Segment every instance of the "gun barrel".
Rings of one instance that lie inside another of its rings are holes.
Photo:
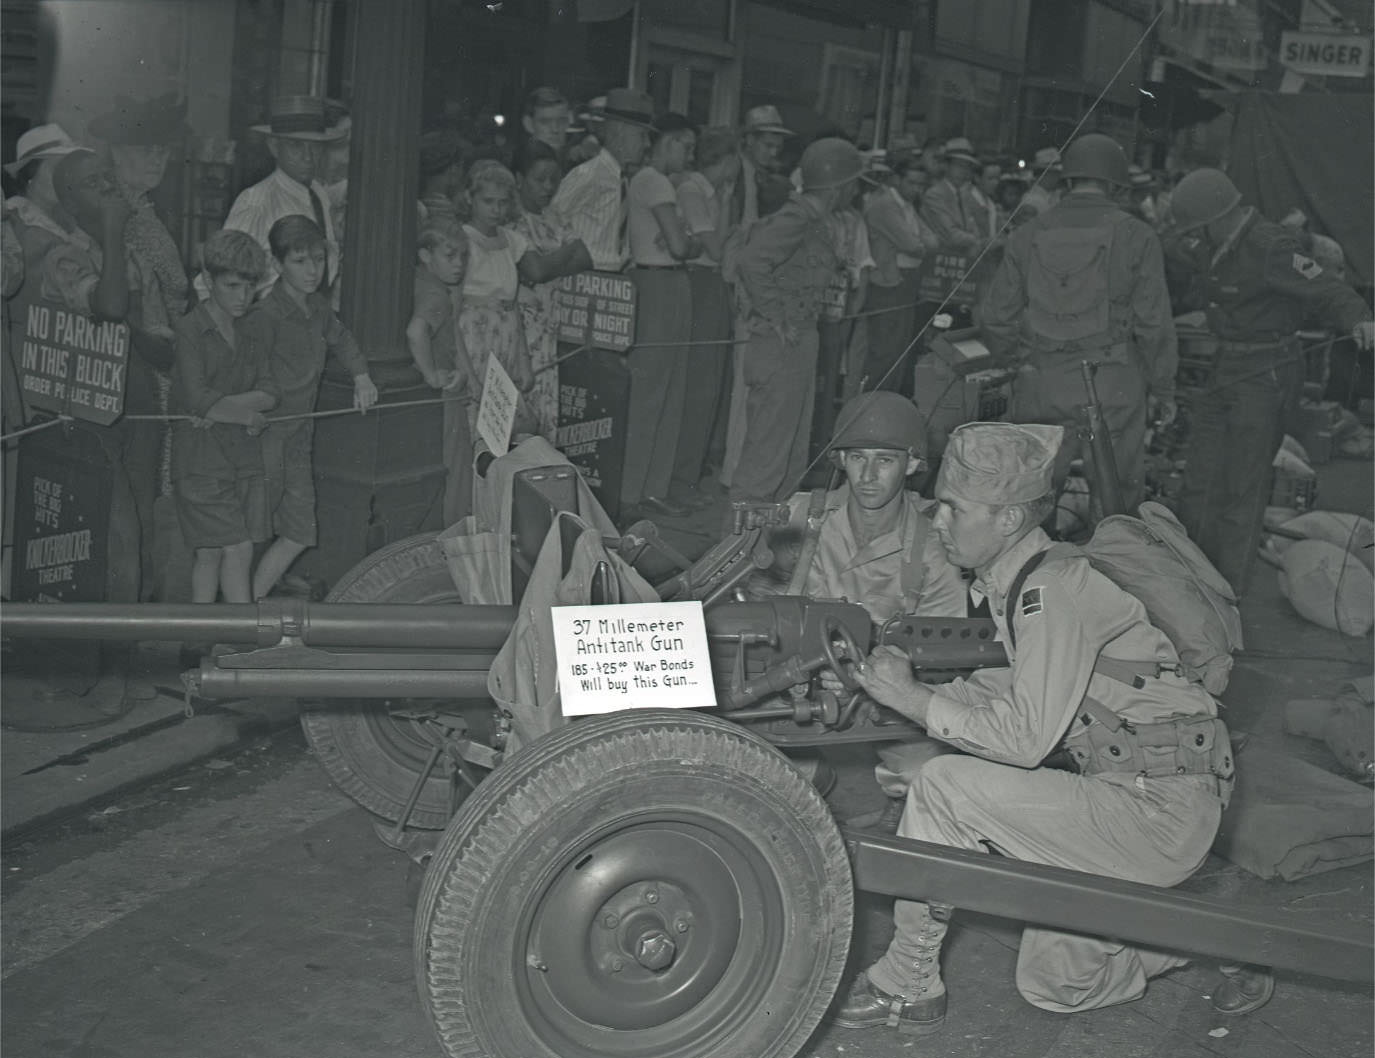
[[[169,640],[274,646],[285,638],[298,638],[305,646],[322,647],[442,649],[457,651],[495,651],[506,641],[516,620],[516,607],[439,604],[310,603],[292,599],[272,599],[253,604],[119,604],[115,603],[7,604],[0,611],[0,635],[23,638],[52,638],[115,641]]]

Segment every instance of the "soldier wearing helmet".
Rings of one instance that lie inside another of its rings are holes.
[[[806,466],[813,409],[818,352],[818,322],[827,285],[838,270],[839,259],[828,221],[830,214],[851,202],[866,165],[856,147],[842,139],[822,138],[808,146],[801,158],[802,188],[785,205],[750,228],[736,260],[737,292],[747,343],[740,352],[744,392],[743,426],[734,449],[740,453],[729,484],[732,501],[772,501],[788,494],[800,480]]]
[[[790,504],[792,520],[786,533],[814,532],[817,543],[806,574],[805,594],[812,597],[842,599],[864,605],[878,625],[899,613],[917,613],[928,616],[965,616],[965,594],[959,570],[949,562],[929,526],[933,504],[907,487],[910,478],[925,468],[926,425],[912,400],[890,391],[871,391],[852,398],[841,410],[827,452],[846,478],[837,490],[795,493]]]
[[[902,613],[928,617],[965,617],[967,612],[967,590],[960,571],[947,557],[931,525],[935,504],[907,486],[926,467],[926,422],[911,400],[892,391],[869,391],[848,400],[841,410],[827,452],[846,477],[839,489],[796,493],[790,502],[790,526],[773,534],[771,542],[778,553],[803,539],[801,553],[807,564],[802,590],[808,597],[847,600],[864,606],[877,626]],[[880,750],[874,777],[890,801],[886,809],[850,823],[896,828],[900,799],[925,762],[946,749],[922,734]],[[821,682],[835,693],[842,689],[838,679],[824,674]]]
[[[1179,512],[1186,529],[1239,594],[1247,587],[1258,547],[1264,508],[1270,491],[1270,463],[1282,437],[1285,408],[1301,389],[1303,370],[1296,332],[1309,312],[1328,321],[1338,332],[1351,334],[1362,349],[1372,348],[1371,311],[1351,288],[1307,254],[1295,232],[1263,218],[1243,203],[1240,191],[1222,171],[1205,167],[1187,174],[1175,188],[1170,206],[1173,231],[1170,252],[1173,269],[1192,274],[1196,282],[1178,298],[1178,311],[1204,309],[1209,329],[1219,341],[1212,384],[1195,406]]]
[[[1128,510],[1143,499],[1145,436],[1148,418],[1167,423],[1173,418],[1177,345],[1165,279],[1161,244],[1151,227],[1121,209],[1112,196],[1129,185],[1128,162],[1119,144],[1103,134],[1086,134],[1075,140],[1063,154],[1063,178],[1069,188],[1056,206],[1010,234],[1003,262],[990,285],[981,318],[988,343],[994,354],[1014,360],[1020,369],[1014,383],[1010,418],[1015,422],[1061,424],[1071,428],[1057,464],[1057,481],[1062,482],[1075,455],[1091,460],[1091,452],[1081,451],[1075,429],[1086,397],[1081,379],[1081,360],[1098,363],[1097,389],[1114,450],[1115,468],[1091,468],[1115,473]]]

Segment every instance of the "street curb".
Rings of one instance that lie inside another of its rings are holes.
[[[187,718],[182,715],[183,705],[161,696],[156,703],[166,707],[142,717],[135,730],[175,718],[178,722],[158,728],[105,751],[97,749],[85,763],[47,765],[64,756],[58,752],[33,764],[42,770],[30,774],[16,773],[11,760],[5,779],[5,796],[0,806],[0,846],[13,844],[26,836],[113,801],[131,789],[174,775],[253,739],[284,730],[299,721],[299,705],[290,699],[261,699],[252,703],[253,708],[242,711],[221,708]],[[86,734],[99,735],[100,728]]]

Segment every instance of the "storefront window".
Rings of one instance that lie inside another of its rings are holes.
[[[961,136],[969,138],[980,150],[995,151],[1007,146],[1011,136],[1009,87],[1006,76],[997,71],[952,59],[915,55],[909,89],[908,124],[903,134],[919,143],[931,137],[945,139]]]
[[[764,103],[778,104],[799,133],[808,138],[823,129],[837,127],[862,141],[871,135],[878,102],[883,33],[879,29],[861,27],[810,17],[761,4],[749,4],[744,9],[745,78],[741,94],[741,109]]]
[[[731,0],[641,0],[641,17],[649,24],[659,27],[669,27],[687,31],[722,41],[730,39],[730,18]]]

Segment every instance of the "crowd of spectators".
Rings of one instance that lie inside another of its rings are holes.
[[[556,441],[559,409],[556,281],[589,268],[629,274],[637,296],[619,503],[625,518],[681,516],[713,503],[715,489],[737,500],[780,501],[799,487],[843,400],[875,388],[913,396],[913,364],[938,307],[957,325],[973,323],[1013,231],[1054,208],[1062,195],[1058,149],[1038,149],[1028,163],[989,155],[961,136],[894,151],[862,151],[836,130],[803,141],[770,105],[748,109],[739,127],[699,128],[682,114],[657,112],[649,95],[618,87],[577,112],[557,89],[542,86],[528,95],[516,144],[448,126],[420,137],[414,299],[404,337],[419,375],[443,402],[444,520],[452,524],[469,511],[476,414],[493,359],[522,393],[514,429]],[[133,342],[126,410],[193,415],[173,431],[130,420],[105,434],[142,547],[143,587],[124,594],[150,595],[152,502],[160,481],[176,497],[182,530],[196,553],[193,595],[203,601],[264,595],[315,538],[309,420],[269,427],[263,415],[309,414],[327,354],[353,375],[360,409],[377,400],[365,362],[337,315],[349,119],[322,99],[278,98],[260,126],[276,168],[234,200],[221,233],[208,240],[193,289],[172,237],[147,199],[186,132],[184,103],[122,100],[89,127],[102,151],[83,150],[54,124],[34,129],[21,139],[6,207],[6,287],[16,343],[26,302],[47,297],[96,319],[126,322]],[[1116,202],[1154,230],[1168,224],[1171,180],[1133,165]],[[246,545],[267,545],[252,576],[242,556]],[[215,504],[234,531],[206,532]],[[7,387],[7,422],[21,421],[14,387]],[[1314,254],[1334,251],[1309,234]]]

